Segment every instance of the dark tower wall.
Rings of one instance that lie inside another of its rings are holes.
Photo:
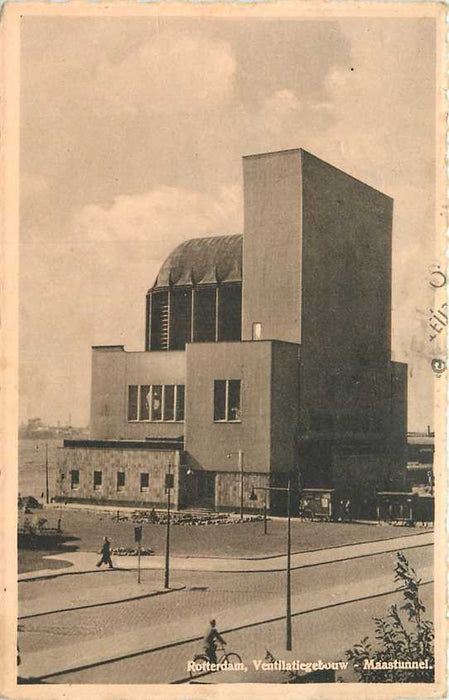
[[[391,355],[391,254],[393,201],[386,196],[306,152],[302,152],[303,243],[302,248],[302,358],[301,388],[310,411],[332,410],[348,414],[348,429],[351,429],[348,411],[352,412],[355,422],[357,411],[364,411],[367,424],[353,427],[359,432],[371,432],[372,424],[381,423],[381,416],[372,415],[385,413],[390,393],[389,366]]]

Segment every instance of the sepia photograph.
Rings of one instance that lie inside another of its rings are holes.
[[[424,698],[444,695],[445,424],[447,295],[443,77],[444,13],[437,4],[351,3],[170,4],[19,4],[3,7],[6,103],[4,279],[4,375],[5,495],[3,584],[10,601],[2,694],[8,697],[275,698],[289,697]]]

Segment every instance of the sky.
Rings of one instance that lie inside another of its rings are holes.
[[[192,237],[243,232],[241,155],[302,147],[394,198],[393,255],[393,359],[409,363],[409,429],[416,430],[432,424],[432,378],[429,368],[426,314],[432,302],[428,280],[429,269],[434,263],[435,179],[435,27],[432,19],[329,19],[325,21],[252,17],[248,19],[200,17],[23,17],[21,35],[20,208],[20,420],[38,416],[48,423],[89,424],[91,345],[122,344],[129,350],[144,349],[145,296],[166,256],[179,242]]]

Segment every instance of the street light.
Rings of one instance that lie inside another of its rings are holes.
[[[57,529],[58,533],[62,533],[62,511],[63,489],[63,485],[65,477],[65,476],[64,472],[60,472],[60,486],[59,507],[59,516],[57,525]]]
[[[271,491],[287,491],[287,555],[286,578],[286,651],[292,651],[292,637],[291,614],[291,482],[289,478],[287,488],[283,487],[253,487],[250,496],[250,500],[254,501],[257,500],[256,490]]]
[[[171,462],[168,463],[168,471],[165,476],[165,487],[167,494],[167,519],[166,536],[165,559],[165,567],[164,586],[167,590],[169,587],[169,567],[170,545],[170,518],[171,496],[171,490],[174,485],[174,476],[171,471]]]
[[[238,468],[241,476],[240,487],[240,519],[243,520],[244,500],[244,477],[243,456],[243,452],[240,448],[237,452],[231,452],[227,454],[228,460],[232,456],[236,454],[238,455]]]

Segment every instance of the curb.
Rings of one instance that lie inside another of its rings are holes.
[[[183,590],[187,587],[184,585],[173,587],[167,589],[159,590],[148,593],[125,598],[97,603],[91,603],[84,605],[75,606],[71,607],[52,610],[30,614],[28,615],[18,616],[17,620],[25,620],[49,615],[86,609],[126,603],[153,597]]]
[[[397,537],[381,538],[373,540],[366,540],[335,545],[331,547],[321,547],[312,549],[293,551],[291,551],[291,556],[302,554],[306,554],[315,552],[324,551],[367,544],[382,542],[388,542],[399,538],[416,536],[429,534],[435,531],[430,529],[424,532],[408,532]],[[278,554],[266,555],[250,557],[231,557],[204,555],[174,555],[173,558],[186,559],[196,558],[197,559],[216,559],[225,560],[254,561],[279,558],[287,556],[285,552]]]

